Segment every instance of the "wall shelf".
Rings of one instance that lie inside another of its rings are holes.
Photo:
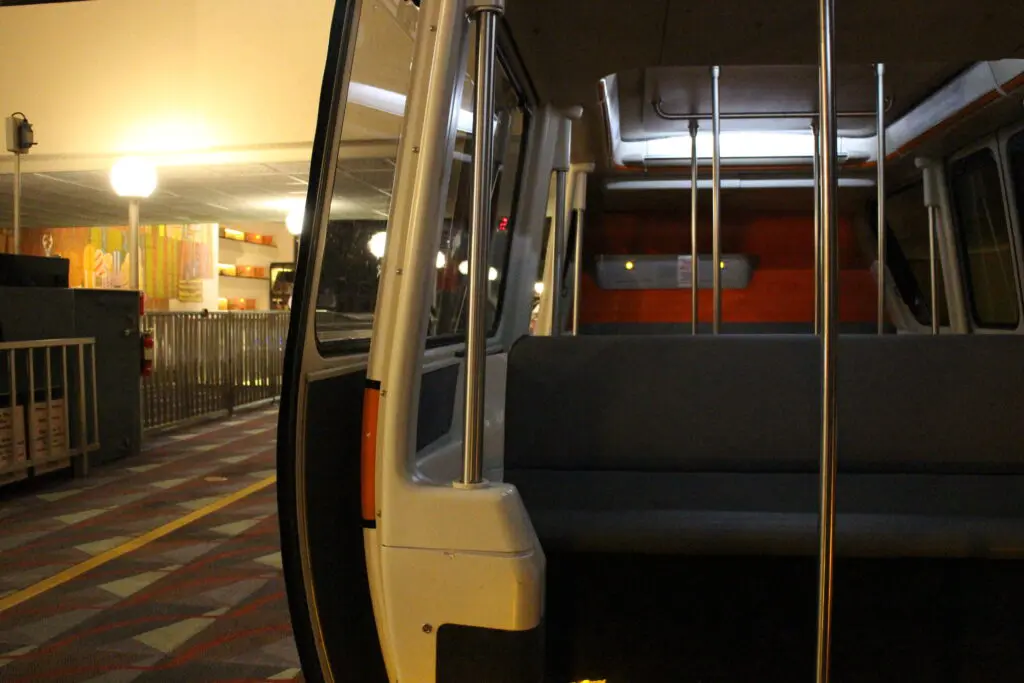
[[[276,250],[279,246],[275,243],[268,244],[252,242],[220,236],[220,239],[222,243],[226,242],[241,245],[274,249]]]
[[[269,281],[269,277],[263,276],[255,276],[233,275],[223,273],[219,273],[219,277],[243,280]]]

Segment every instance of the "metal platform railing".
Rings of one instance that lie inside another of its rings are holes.
[[[154,333],[155,359],[153,373],[142,382],[143,429],[150,430],[223,414],[230,414],[238,407],[278,397],[281,390],[284,352],[288,329],[289,312],[194,312],[150,313],[143,317],[143,328]]]
[[[96,347],[94,338],[61,339],[0,343],[0,485],[74,465],[78,475],[88,473],[88,455],[99,448],[98,403],[96,380]]]

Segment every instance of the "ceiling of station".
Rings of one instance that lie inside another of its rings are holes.
[[[305,201],[309,177],[309,162],[284,162],[160,167],[158,190],[141,204],[140,215],[143,223],[229,223],[283,221],[288,212]],[[113,193],[107,171],[24,173],[22,183],[22,225],[26,228],[121,225],[127,222],[127,202]],[[340,162],[332,206],[332,218],[386,218],[389,205],[394,166],[389,158],[347,159]],[[11,227],[13,212],[13,175],[0,175],[0,228]]]

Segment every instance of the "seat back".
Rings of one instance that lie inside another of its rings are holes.
[[[526,337],[517,342],[509,356],[506,402],[505,470],[528,469],[614,471],[817,472],[820,423],[820,341],[808,335],[644,336]],[[840,338],[838,376],[839,468],[849,471],[925,472],[1024,472],[1024,338],[1016,336],[855,336]]]

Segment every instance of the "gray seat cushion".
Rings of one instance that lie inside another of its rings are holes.
[[[505,479],[517,485],[545,545],[570,549],[641,552],[812,552],[816,545],[819,441],[820,343],[811,336],[527,338],[517,343],[509,357],[506,409]],[[857,337],[840,339],[838,393],[840,470],[838,540],[844,554],[968,556],[1020,554],[1024,548],[1024,359],[1024,338],[1013,336],[930,337],[918,336]]]

